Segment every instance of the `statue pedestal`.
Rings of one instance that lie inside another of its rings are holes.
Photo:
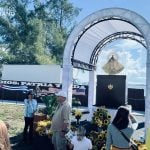
[[[122,105],[125,105],[125,99],[126,83],[126,76],[122,75],[98,75],[97,78],[97,83],[96,100],[96,106],[106,106],[108,108],[117,108]]]

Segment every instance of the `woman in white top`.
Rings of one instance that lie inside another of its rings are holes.
[[[30,144],[32,142],[33,134],[33,129],[34,113],[36,112],[37,108],[37,102],[34,98],[33,100],[33,95],[30,91],[27,96],[27,99],[24,100],[25,110],[24,117],[25,123],[23,135],[23,140],[26,142],[28,139],[27,140],[28,134],[28,129],[29,127],[29,140]]]
[[[134,116],[129,113],[129,109],[127,107],[123,106],[119,107],[115,117],[113,121],[108,127],[107,132],[106,149],[107,150],[125,150],[130,150],[130,144],[123,136],[120,131],[122,131],[128,139],[131,139],[132,134],[133,136],[134,129],[135,131],[138,125],[138,124]]]
[[[89,139],[85,136],[86,132],[85,128],[81,126],[77,129],[77,135],[73,137],[71,141],[71,146],[69,147],[74,149],[72,150],[91,150],[92,148],[92,143],[90,139]]]

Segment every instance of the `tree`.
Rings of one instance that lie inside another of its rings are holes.
[[[6,1],[0,0],[0,8],[4,10],[1,12],[5,14],[0,16],[0,43],[6,45],[9,57],[3,59],[10,64],[48,64],[52,62],[61,62],[63,52],[64,48],[65,42],[68,36],[73,25],[73,20],[75,16],[79,14],[79,9],[73,7],[73,5],[66,0],[47,0],[43,1],[37,0],[4,0]]]
[[[68,0],[47,0],[45,7],[45,19],[46,23],[47,39],[47,47],[48,51],[52,54],[52,56],[56,57],[56,60],[59,62],[63,61],[62,60],[63,53],[65,44],[67,39],[75,24],[74,20],[75,18],[79,13],[81,9],[77,8],[74,7],[73,4],[68,2]]]

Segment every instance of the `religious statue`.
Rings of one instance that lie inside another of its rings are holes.
[[[112,53],[109,58],[108,62],[103,66],[103,70],[110,75],[116,74],[121,72],[124,68],[124,66],[118,62],[118,57],[116,53]]]

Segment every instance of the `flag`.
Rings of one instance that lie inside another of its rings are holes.
[[[7,90],[11,90],[16,91],[16,90],[23,91],[29,91],[29,90],[27,86],[9,86],[1,84],[1,87],[0,88]]]

